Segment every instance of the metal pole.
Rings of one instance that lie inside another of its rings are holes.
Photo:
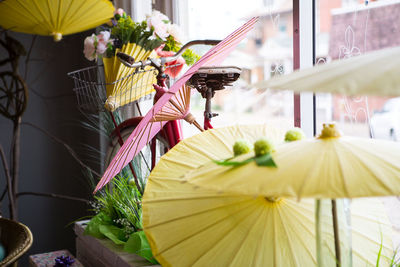
[[[333,224],[334,236],[335,248],[336,262],[336,266],[339,267],[341,266],[341,259],[340,242],[339,229],[338,222],[337,211],[336,200],[334,199],[331,200],[332,206],[332,216]]]

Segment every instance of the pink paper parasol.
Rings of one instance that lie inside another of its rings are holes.
[[[177,120],[183,119],[189,123],[194,125],[201,131],[205,131],[196,120],[194,116],[190,112],[190,105],[191,91],[192,91],[191,87],[185,85],[176,93],[172,97],[161,109],[151,120],[150,122],[157,122]],[[162,94],[168,91],[168,88],[159,86],[158,85],[154,85],[157,92]]]
[[[233,49],[243,40],[246,35],[254,26],[258,19],[258,17],[254,17],[232,33],[210,50],[197,62],[157,101],[152,108],[143,118],[139,124],[125,142],[111,162],[96,187],[94,193],[100,189],[106,184],[128,164],[140,151],[162,128],[166,121],[155,122],[151,122],[169,101],[183,86],[186,82],[201,66],[206,65],[210,66],[220,64]]]

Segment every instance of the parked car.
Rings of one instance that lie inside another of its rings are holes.
[[[381,139],[386,139],[396,141],[400,141],[400,97],[396,97],[398,98],[393,98],[388,100],[380,111],[375,111],[370,120],[371,133],[371,137]]]

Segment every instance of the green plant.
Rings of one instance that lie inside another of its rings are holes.
[[[152,50],[159,46],[163,43],[163,40],[159,38],[151,38],[154,33],[154,29],[147,27],[147,21],[138,22],[134,22],[129,15],[128,17],[125,12],[122,16],[116,15],[115,17],[116,21],[116,25],[111,29],[111,36],[120,42],[120,44],[134,43],[141,46],[147,50]],[[114,54],[112,50],[115,50],[115,47],[111,46],[111,51],[108,50],[112,56]]]
[[[96,214],[86,226],[85,233],[93,236],[97,238],[108,238],[118,245],[122,245],[125,251],[137,254],[143,257],[152,263],[157,263],[151,252],[150,246],[142,229],[141,196],[135,185],[129,177],[118,177],[113,180],[111,186],[106,187],[95,196],[95,200],[92,204],[93,210]]]
[[[124,177],[119,177],[113,180],[112,188],[108,187],[101,191],[95,197],[97,205],[98,213],[100,212],[108,216],[118,226],[124,229],[124,231],[128,234],[142,229],[141,220],[141,199],[140,194],[136,188],[136,186]]]
[[[158,11],[153,11],[151,15],[146,20],[139,22],[134,22],[131,17],[126,14],[122,9],[118,9],[112,20],[112,26],[104,26],[102,31],[97,35],[93,34],[85,39],[84,44],[84,51],[85,57],[89,60],[94,60],[101,56],[110,57],[114,56],[117,48],[121,48],[124,44],[132,43],[140,46],[149,51],[160,47],[160,50],[177,52],[183,46],[179,40],[180,31],[177,25],[171,23],[168,17]],[[188,66],[195,63],[200,57],[190,49],[187,49],[182,56]],[[161,51],[156,50],[158,54]]]
[[[168,51],[177,52],[181,48],[181,44],[171,35],[169,36],[168,36],[165,42],[165,47],[164,45],[163,51]],[[189,49],[186,49],[182,56],[188,66],[192,65],[200,59],[200,56],[196,54],[193,50]]]
[[[400,263],[398,257],[399,248],[396,249],[393,254],[391,258],[388,257],[382,254],[383,248],[383,237],[382,232],[380,233],[381,239],[381,240],[379,248],[377,255],[376,267],[379,267],[381,262],[382,256],[385,260],[386,258],[386,262],[390,262],[388,266],[391,267],[400,267]]]

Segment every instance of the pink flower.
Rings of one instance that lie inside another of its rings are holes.
[[[96,51],[97,55],[101,55],[105,53],[107,49],[108,45],[108,43],[113,43],[113,41],[114,40],[110,39],[110,32],[108,31],[101,31],[100,34],[97,35],[97,40],[98,40],[96,48]]]
[[[169,75],[170,77],[174,78],[179,74],[183,67],[185,63],[185,60],[181,57],[178,58],[178,59],[168,63],[166,63],[167,69],[166,67],[165,73]],[[175,54],[175,52],[171,51],[163,51],[165,44],[162,44],[161,46],[155,49],[156,52],[159,57],[167,57],[174,56]],[[169,66],[174,66],[172,67],[167,67]]]
[[[169,33],[167,31],[167,25],[165,23],[161,22],[157,22],[153,24],[154,29],[154,33],[160,38],[163,40],[165,40],[169,35]]]
[[[122,17],[125,12],[124,11],[122,8],[118,8],[118,9],[114,11],[114,14],[117,14],[121,16]]]
[[[97,45],[96,52],[98,55],[102,55],[107,49],[107,43],[103,42],[99,42]]]
[[[147,16],[147,24],[149,28],[154,28],[154,32],[157,36],[163,40],[166,40],[164,39],[170,35],[167,31],[167,25],[170,24],[168,17],[163,14],[160,12],[156,10],[152,12],[151,16]]]
[[[84,50],[83,52],[86,58],[91,61],[97,59],[96,49],[95,46],[96,38],[97,38],[95,34],[92,34],[92,36],[89,36],[85,38],[84,43]]]

